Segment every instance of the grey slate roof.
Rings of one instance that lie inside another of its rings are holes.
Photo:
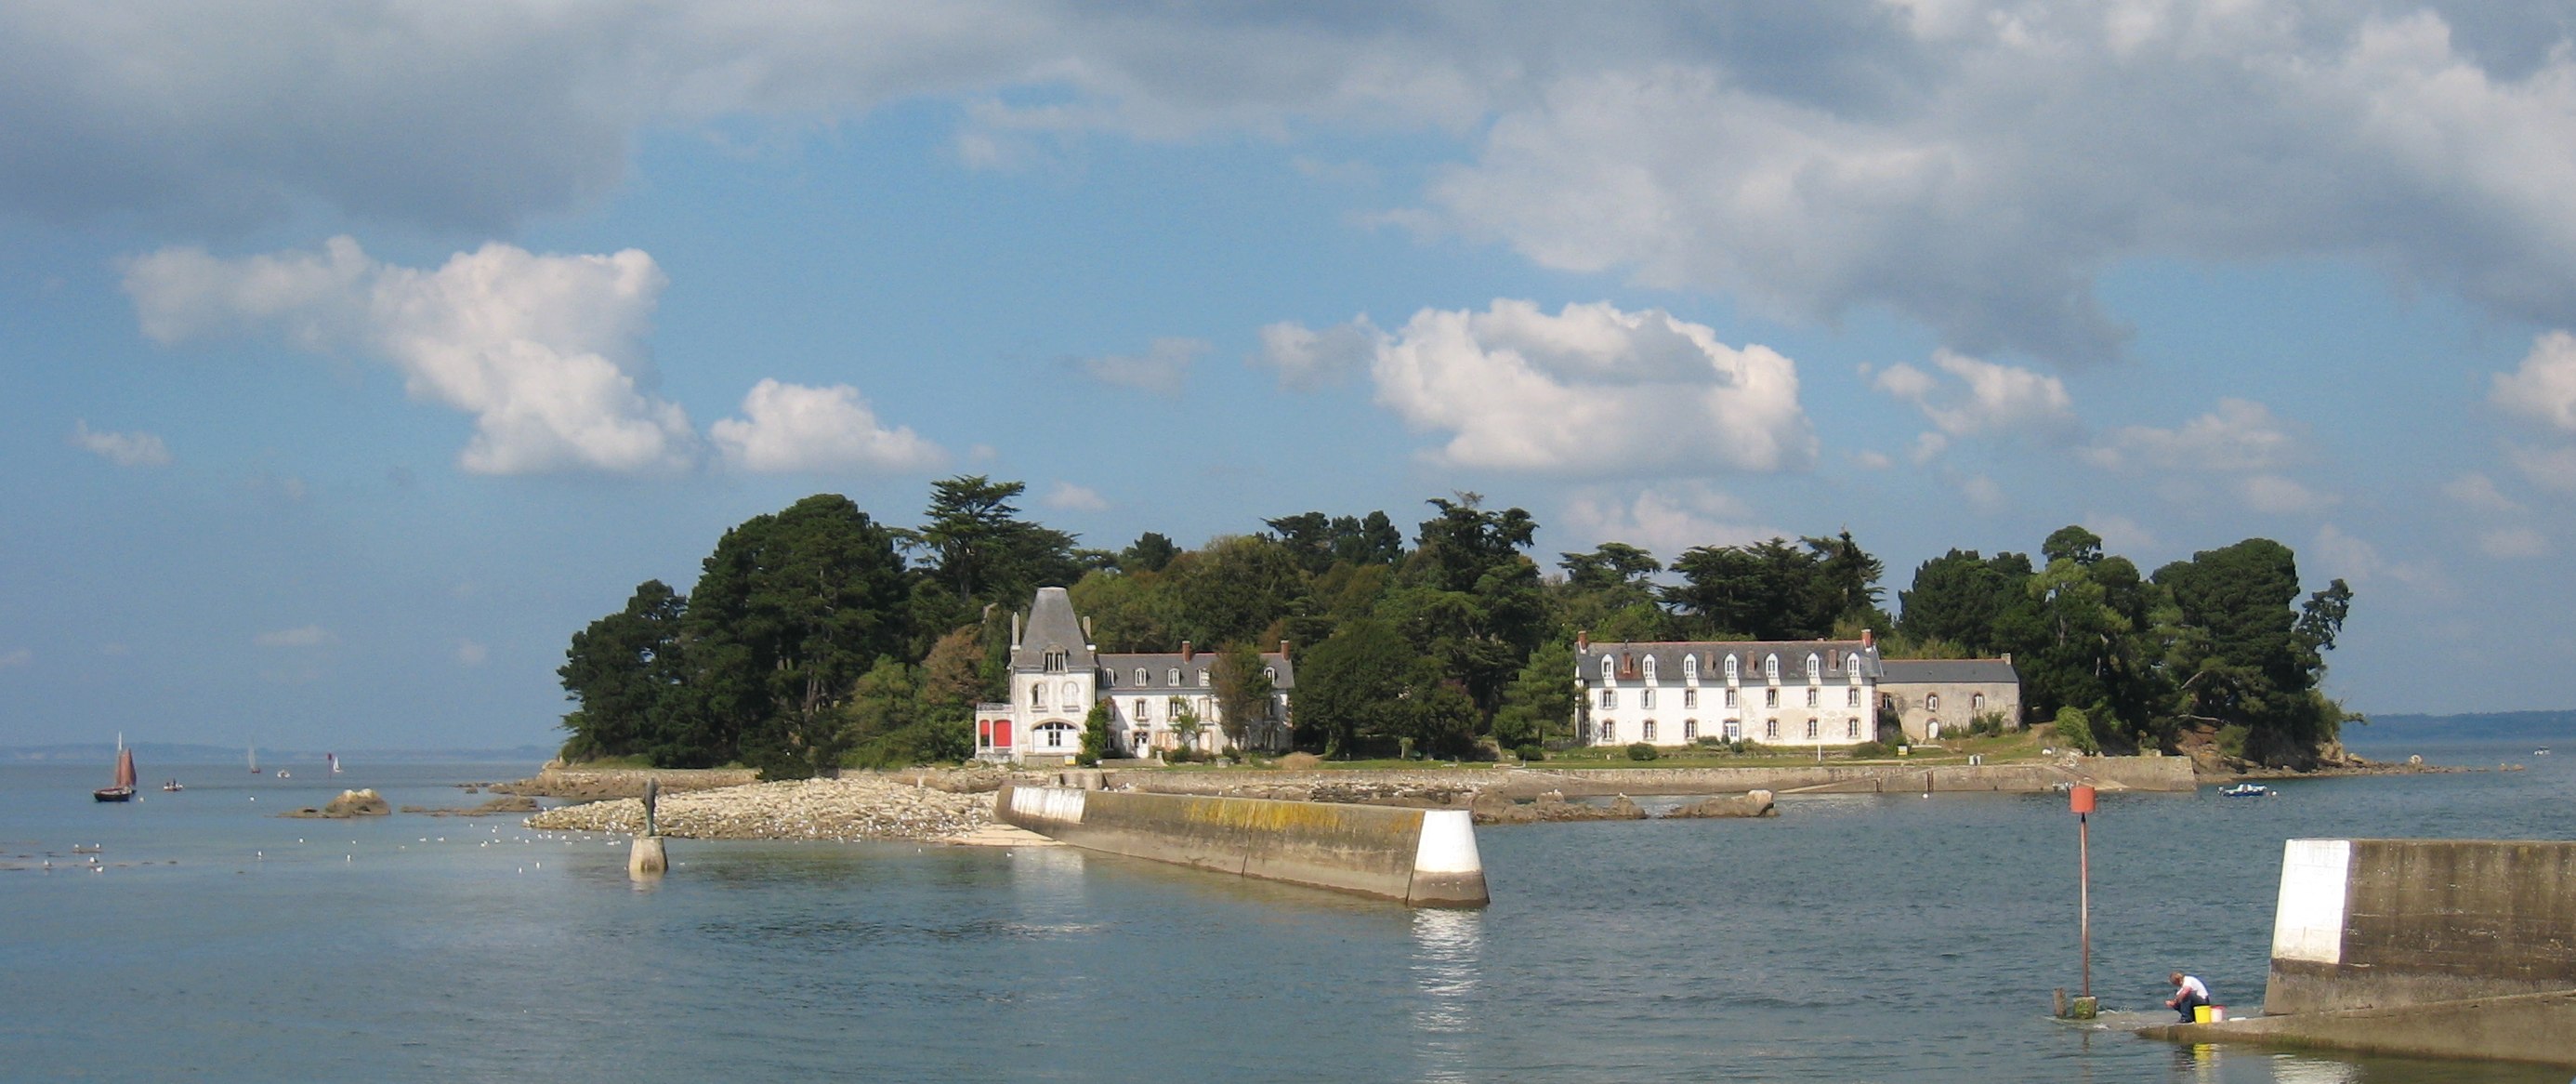
[[[1113,695],[1137,692],[1177,692],[1202,689],[1198,673],[1211,670],[1217,655],[1202,651],[1185,663],[1180,652],[1140,653],[1100,653],[1098,664],[1104,673],[1103,692]],[[1293,690],[1295,683],[1293,662],[1277,651],[1260,654],[1263,664],[1279,672],[1273,686],[1281,691]],[[1180,671],[1180,682],[1177,686],[1170,682],[1170,672],[1176,668]],[[1139,685],[1135,671],[1141,667],[1148,679]],[[1213,674],[1205,688],[1213,690]]]
[[[1578,653],[1577,663],[1582,680],[1592,682],[1599,680],[1601,658],[1610,658],[1620,680],[1642,680],[1644,658],[1655,659],[1657,684],[1683,682],[1686,671],[1684,657],[1699,655],[1702,681],[1724,681],[1724,658],[1731,653],[1742,659],[1740,681],[1761,681],[1763,660],[1774,652],[1779,656],[1783,683],[1803,683],[1808,654],[1821,656],[1823,680],[1848,681],[1847,665],[1860,664],[1863,678],[1873,676],[1869,666],[1875,649],[1865,650],[1861,641],[1743,641],[1592,643]]]
[[[1080,671],[1095,665],[1094,654],[1070,601],[1068,591],[1062,587],[1042,587],[1037,592],[1020,639],[1011,651],[1010,666],[1015,671],[1036,671],[1044,669],[1045,652],[1060,649],[1068,651],[1067,672]]]
[[[2017,673],[2009,661],[2002,659],[1968,659],[1964,660],[1883,660],[1884,674],[1881,679],[1882,685],[1947,683],[1952,684],[2012,684],[2018,681]]]

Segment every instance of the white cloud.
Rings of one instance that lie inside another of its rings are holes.
[[[337,639],[317,623],[300,627],[266,632],[255,635],[253,641],[256,646],[267,648],[306,648],[322,646]]]
[[[2250,475],[2237,480],[2236,489],[2244,504],[2255,511],[2280,514],[2295,514],[2319,511],[2338,502],[2339,498],[2331,494],[2322,493],[2284,476],[2266,473]]]
[[[2322,525],[2302,564],[2302,577],[2312,582],[2341,577],[2360,585],[2376,581],[2396,584],[2436,598],[2447,598],[2454,592],[2448,580],[2431,566],[2387,560],[2372,543],[2346,533],[2330,523]]]
[[[1653,310],[1626,312],[1606,303],[1570,304],[1551,316],[1529,301],[1498,299],[1484,312],[1424,309],[1393,335],[1380,336],[1370,366],[1377,401],[1418,431],[1447,433],[1447,440],[1427,457],[1443,466],[1567,474],[1680,474],[1797,469],[1812,463],[1818,446],[1799,402],[1795,363],[1763,346],[1733,348],[1718,342],[1712,329]]]
[[[479,667],[487,661],[489,652],[486,646],[471,639],[460,639],[456,645],[455,656],[460,664],[467,667]]]
[[[2541,488],[2563,494],[2576,494],[2576,447],[2539,448],[2515,445],[2507,448],[2507,459],[2533,484]]]
[[[162,437],[148,432],[118,433],[91,430],[84,420],[76,420],[72,441],[74,445],[98,455],[121,467],[157,467],[167,465],[173,460]]]
[[[1852,458],[1856,465],[1868,470],[1883,470],[1891,468],[1894,464],[1893,459],[1885,454],[1870,450],[1863,450],[1852,453]]]
[[[1147,352],[1140,355],[1110,355],[1080,359],[1075,364],[1086,375],[1099,382],[1166,395],[1178,395],[1197,356],[1211,348],[1207,342],[1191,338],[1163,337],[1152,341]]]
[[[2087,459],[2111,469],[2159,468],[2216,472],[2248,472],[2274,470],[2291,462],[2298,438],[2263,404],[2241,399],[2221,399],[2216,409],[2172,430],[2130,425],[2114,431],[2106,441],[2084,451]]]
[[[1934,364],[1959,382],[1955,393],[1941,395],[1942,381],[1909,364],[1899,363],[1882,372],[1873,383],[1877,389],[1916,406],[1942,433],[1956,438],[1994,432],[2017,432],[2052,438],[2065,438],[2081,428],[2061,379],[2024,368],[1985,361],[1942,350],[1934,352]]]
[[[2002,510],[2009,503],[1999,484],[1982,474],[1968,476],[1959,480],[1960,489],[1974,508],[1981,512],[1991,513]]]
[[[1050,489],[1040,501],[1044,506],[1055,510],[1090,512],[1106,511],[1110,504],[1095,490],[1059,480]]]
[[[750,390],[742,404],[743,418],[720,419],[710,427],[710,439],[730,467],[754,473],[870,473],[933,469],[946,460],[943,451],[907,427],[884,428],[860,392],[849,386],[813,387],[763,379]]]
[[[2523,506],[2504,496],[2489,477],[2482,473],[2470,472],[2457,477],[2442,486],[2442,492],[2456,502],[2473,509],[2491,512],[2509,512],[2521,510]]]
[[[1348,322],[1321,329],[1310,329],[1292,322],[1275,323],[1259,328],[1262,350],[1246,358],[1247,364],[1277,369],[1280,388],[1305,391],[1342,382],[1355,373],[1364,372],[1386,342],[1386,337],[1364,314]]]
[[[29,665],[34,657],[31,649],[21,647],[0,654],[0,669],[20,668]]]
[[[2102,538],[2104,550],[2109,553],[2134,553],[2159,549],[2164,545],[2163,541],[2150,530],[2129,517],[2089,512],[2082,521],[2084,525]]]
[[[2492,379],[2491,402],[2505,412],[2544,423],[2558,430],[2576,432],[2576,337],[2561,329],[2540,335],[2516,372],[2496,374]]]
[[[641,341],[665,278],[648,254],[631,249],[610,255],[542,256],[495,242],[427,271],[379,263],[341,236],[316,253],[294,252],[226,260],[189,247],[168,249],[126,261],[124,283],[146,335],[166,344],[224,334],[273,331],[306,350],[364,350],[394,364],[412,397],[475,415],[476,433],[458,458],[462,467],[478,474],[520,474],[575,469],[638,473],[676,469],[691,463],[695,439],[681,408],[640,390],[651,372]]]
[[[1913,462],[1919,465],[1930,462],[1948,448],[1950,441],[1948,437],[1936,431],[1926,431],[1919,434],[1909,449],[1909,456]]]
[[[1734,496],[1701,483],[1684,483],[1643,489],[1626,501],[1606,492],[1579,493],[1569,501],[1559,519],[1562,530],[1588,547],[1615,540],[1644,548],[1667,563],[1691,547],[1747,544],[1786,534],[1757,524],[1752,511]]]
[[[2538,531],[2525,527],[2495,529],[2481,534],[2479,541],[2481,550],[2494,558],[2526,558],[2544,556],[2548,551],[2548,542]]]

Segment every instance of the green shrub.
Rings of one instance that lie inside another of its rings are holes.
[[[1545,749],[1537,742],[1526,742],[1521,744],[1514,749],[1514,755],[1519,759],[1525,762],[1538,762],[1545,759]]]
[[[1891,755],[1891,749],[1880,741],[1870,740],[1858,743],[1850,748],[1850,756],[1856,759],[1870,759],[1881,758]]]
[[[1628,758],[1633,761],[1651,761],[1659,758],[1660,753],[1657,747],[1649,743],[1640,741],[1629,745],[1626,750]]]
[[[2069,747],[2085,753],[2099,752],[2100,745],[2088,715],[2082,708],[2067,706],[2060,709],[2053,723],[2059,738]]]
[[[1747,739],[1737,738],[1728,742],[1730,752],[1739,755],[1760,753],[1763,749],[1757,742]]]
[[[2223,727],[2217,732],[2215,740],[2220,752],[2231,758],[2244,759],[2247,741],[2250,735],[2249,728],[2241,724],[2230,724]]]
[[[1697,738],[1697,744],[1701,747],[1716,750],[1723,750],[1730,744],[1723,736],[1708,735]]]

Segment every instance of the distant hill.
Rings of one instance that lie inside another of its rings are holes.
[[[2576,743],[2576,710],[2561,710],[2439,715],[2409,714],[2371,715],[2367,726],[2348,726],[2345,732],[2346,741],[2380,739],[2524,740],[2557,738]]]
[[[553,757],[557,750],[549,746],[527,745],[509,748],[395,749],[336,749],[337,756],[353,764],[366,763],[515,762],[541,763]],[[244,762],[247,750],[241,746],[220,746],[186,743],[142,742],[130,744],[138,760],[148,763],[177,764]],[[65,762],[106,763],[114,758],[114,742],[19,746],[0,748],[0,762]],[[326,751],[260,748],[258,754],[263,766],[291,766],[322,762]]]

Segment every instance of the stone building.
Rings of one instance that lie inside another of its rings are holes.
[[[2020,686],[2009,654],[1996,659],[1936,660],[1885,660],[1879,686],[1880,717],[1898,722],[1909,741],[1935,741],[1945,734],[1959,735],[1979,716],[1994,715],[2009,729],[2022,727]]]
[[[1211,754],[1231,747],[1215,692],[1214,653],[1200,653],[1186,641],[1176,653],[1108,653],[1095,651],[1087,621],[1078,617],[1063,587],[1040,588],[1027,614],[1013,614],[1010,656],[1010,701],[976,705],[976,755],[982,759],[1021,762],[1070,759],[1078,753],[1083,725],[1094,703],[1108,702],[1112,756],[1147,756],[1184,746]],[[1289,696],[1294,684],[1294,669],[1284,640],[1279,651],[1259,656],[1274,690],[1266,715],[1243,726],[1243,745],[1256,750],[1286,750],[1290,738]]]
[[[1594,643],[1578,635],[1576,654],[1579,703],[1575,728],[1579,740],[1593,746],[1622,746],[1637,742],[1666,747],[1689,745],[1703,738],[1752,740],[1766,745],[1845,746],[1875,738],[1880,666],[1873,638],[1866,633],[1859,640]]]

